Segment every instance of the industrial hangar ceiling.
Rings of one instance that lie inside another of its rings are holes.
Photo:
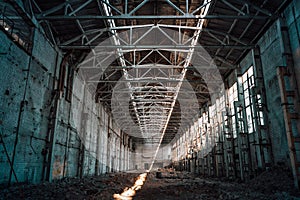
[[[288,4],[289,0],[163,0],[71,0],[67,1],[51,0],[26,0],[24,5],[43,27],[49,40],[67,53],[72,53],[81,62],[91,55],[97,55],[97,46],[109,38],[110,44],[104,48],[117,53],[116,59],[97,77],[95,92],[95,101],[103,103],[113,114],[118,116],[118,122],[123,130],[130,132],[134,131],[139,132],[135,140],[142,143],[149,142],[167,144],[179,133],[185,131],[197,117],[199,109],[210,102],[210,97],[207,80],[202,76],[207,76],[195,69],[191,59],[197,50],[203,47],[208,54],[207,68],[213,65],[217,66],[223,80],[227,77],[232,70],[236,68],[240,60],[254,47],[259,37],[276,18],[278,13]],[[121,86],[117,99],[128,97],[123,106],[122,102],[117,102],[118,109],[112,108],[113,90]],[[138,128],[132,130],[132,124],[128,123],[128,118],[132,119]],[[196,104],[190,100],[191,92],[196,96]],[[207,69],[208,76],[214,77],[213,73]],[[129,109],[128,114],[124,113],[123,108]],[[7,1],[16,6],[15,1]],[[90,68],[100,67],[96,64]],[[187,89],[190,84],[192,90]],[[214,84],[220,84],[216,80]],[[182,95],[179,102],[179,95]]]

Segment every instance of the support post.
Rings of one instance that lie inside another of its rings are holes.
[[[254,70],[255,81],[255,85],[252,96],[252,101],[254,110],[255,132],[257,131],[259,152],[261,157],[261,166],[264,170],[274,164],[273,152],[272,151],[271,141],[269,127],[267,100],[263,75],[263,69],[261,61],[260,51],[259,47],[252,50]],[[263,115],[263,125],[260,119],[260,111]],[[258,94],[261,97],[258,100]]]
[[[292,55],[289,37],[288,28],[284,19],[280,18],[277,22],[278,31],[280,42],[282,57],[284,66],[277,67],[277,72],[280,90],[281,96],[282,106],[286,132],[288,143],[289,152],[291,165],[294,179],[294,184],[296,188],[299,188],[300,172],[300,162],[299,158],[300,152],[300,138],[299,129],[300,131],[299,109],[300,105],[299,100],[299,91],[297,85],[297,79],[295,74],[294,63]]]

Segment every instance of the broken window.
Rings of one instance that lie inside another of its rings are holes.
[[[228,90],[228,102],[230,102],[229,108],[231,113],[230,113],[232,116],[232,121],[231,119],[232,125],[232,129],[234,139],[235,138],[237,137],[236,122],[235,117],[234,102],[237,101],[238,101],[238,96],[237,83],[234,83]]]

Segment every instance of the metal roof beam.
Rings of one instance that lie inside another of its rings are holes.
[[[37,16],[37,20],[77,20],[96,19],[101,19],[99,20],[107,19],[126,19],[130,20],[139,19],[154,19],[152,20],[159,19],[265,19],[272,18],[275,16],[264,16],[252,15],[248,14],[237,16],[239,15],[210,15],[202,16],[189,14],[181,15],[144,15],[146,16],[138,15],[134,15],[134,16],[122,14],[123,15],[111,15],[109,16],[91,15],[69,16],[67,15]]]
[[[106,46],[101,46],[98,48],[111,49],[123,48],[122,52],[128,52],[129,49],[136,50],[141,50],[141,51],[158,49],[168,51],[172,49],[178,49],[179,52],[182,48],[184,50],[190,48],[190,45],[104,45]],[[235,49],[251,49],[255,47],[255,45],[248,44],[246,45],[230,45],[224,44],[226,45],[205,45],[197,46],[193,47],[196,49],[209,48],[217,49],[221,48],[230,49],[234,48]],[[93,49],[97,50],[98,45],[57,45],[62,49]]]
[[[101,1],[104,9],[105,16],[110,17],[108,16],[113,16],[111,10],[111,8],[106,4],[109,4],[109,0],[104,0],[106,1]],[[117,50],[118,58],[122,66],[126,66],[126,61],[122,52],[120,52],[121,49],[119,48],[115,50]],[[120,45],[120,41],[118,37],[117,36],[117,32],[115,31],[111,32],[113,33],[112,37],[113,39],[114,45]],[[133,107],[135,110],[135,116],[138,122],[139,126],[141,125],[140,122],[139,114],[138,113],[135,106],[135,103],[133,103]],[[113,19],[107,20],[109,28],[110,27],[116,27],[116,25]],[[126,80],[127,79],[129,75],[127,69],[123,69],[123,74]],[[128,87],[130,91],[132,91],[132,87],[131,82],[126,82],[127,86]],[[134,97],[132,93],[130,93],[130,99],[134,101]],[[149,0],[145,0],[139,5],[143,4],[143,2],[147,2]],[[143,135],[143,131],[141,128],[140,130]],[[136,7],[135,9],[137,9]]]
[[[232,0],[234,1],[245,4],[247,4],[255,9],[260,12],[268,16],[272,16],[275,14],[273,13],[267,9],[263,8],[260,7],[252,3],[248,0]]]
[[[38,19],[41,17],[44,17],[54,13],[62,9],[71,2],[67,1],[65,1],[65,2],[58,5],[52,8],[42,12],[35,17]]]
[[[84,8],[92,2],[94,1],[92,0],[87,0],[87,1],[83,3],[77,8],[67,15],[71,16],[75,14]]]
[[[229,2],[225,0],[221,0],[224,4],[228,6],[242,15],[246,15],[242,10],[233,5]]]

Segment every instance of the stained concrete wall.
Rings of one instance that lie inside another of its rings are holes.
[[[1,73],[0,80],[1,84],[0,91],[0,133],[1,137],[0,150],[0,184],[23,182],[37,183],[46,179],[43,172],[44,166],[46,166],[50,143],[49,136],[50,109],[54,108],[55,103],[54,92],[57,88],[61,63],[63,59],[62,53],[50,44],[41,30],[35,27],[32,39],[33,43],[32,52],[25,51],[21,46],[16,44],[4,29],[0,29],[0,61]],[[87,89],[82,81],[75,75],[71,101],[67,101],[65,97],[66,91],[66,81],[58,99],[57,113],[56,124],[54,131],[55,138],[53,142],[53,157],[51,165],[50,179],[59,179],[65,177],[84,176],[124,170],[133,169],[131,148],[128,143],[129,136],[120,130],[101,104],[95,102],[93,95]]]
[[[284,13],[284,15],[286,19],[287,24],[291,43],[291,49],[293,56],[294,65],[297,78],[298,77],[300,77],[300,1],[294,0],[293,1],[287,8]],[[300,80],[298,80],[298,88],[300,88]]]
[[[263,83],[265,87],[267,112],[265,113],[268,117],[268,130],[270,134],[271,143],[274,160],[274,164],[281,164],[290,165],[289,152],[289,148],[288,148],[286,132],[279,85],[277,74],[277,66],[286,66],[288,55],[285,54],[290,51],[283,48],[283,42],[288,43],[282,35],[281,25],[277,19],[261,37],[257,43],[260,50],[260,57],[263,70]],[[299,81],[300,73],[300,1],[294,0],[285,10],[283,13],[283,21],[286,22],[294,65],[298,86],[300,86],[300,79]],[[238,73],[243,73],[252,65],[254,65],[254,56],[251,50],[239,64],[242,70]],[[229,86],[233,85],[236,81],[236,71],[229,75],[227,82]],[[178,144],[177,147],[172,150],[175,152],[179,149]],[[213,152],[211,157],[216,157]],[[187,152],[180,152],[181,154],[185,154]],[[186,148],[181,150],[182,151],[186,151]],[[203,164],[207,166],[208,162]],[[180,143],[180,141],[176,143]]]
[[[122,156],[130,154],[130,149],[128,145],[123,142],[123,134],[112,119],[111,115],[106,112],[101,104],[95,102],[92,94],[84,84],[84,82],[76,75],[74,79],[72,99],[71,103],[67,101],[60,101],[58,121],[56,129],[57,138],[54,153],[55,165],[53,169],[53,178],[61,178],[65,176],[73,177],[78,175],[78,170],[82,170],[84,176],[104,173],[108,172],[123,171],[127,170],[134,165],[129,163],[131,159],[127,155],[127,160]],[[80,149],[83,144],[84,150]]]
[[[268,123],[274,158],[275,163],[288,161],[288,156],[287,139],[286,135],[284,122],[283,113],[281,106],[281,100],[279,84],[278,85],[277,68],[279,66],[284,66],[284,61],[282,56],[282,51],[280,45],[281,40],[278,28],[278,22],[275,22],[268,30],[260,39],[257,43],[260,49],[261,56],[260,56],[262,64],[263,70],[263,80],[264,82],[266,95],[269,124]],[[243,60],[240,64],[244,72],[249,66],[254,65],[253,60],[253,55],[251,51]]]
[[[282,109],[281,104],[280,90],[278,82],[277,71],[277,66],[286,66],[286,61],[284,60],[283,51],[281,47],[282,40],[281,35],[279,32],[278,21],[276,21],[263,36],[262,36],[257,44],[260,46],[261,58],[263,68],[264,82],[266,89],[269,122],[270,134],[272,141],[272,146],[275,163],[282,162],[288,163],[289,159],[289,153]],[[288,28],[290,42],[292,54],[293,55],[294,67],[296,73],[296,77],[300,77],[300,1],[294,0],[285,10],[283,13],[284,19]],[[243,60],[240,65],[245,71],[249,66],[253,65],[253,56],[250,52]],[[298,79],[298,89],[300,86],[300,82]]]
[[[49,58],[44,61],[43,64],[39,62],[37,53],[33,53],[32,59],[29,54],[19,47],[1,30],[0,35],[1,44],[0,48],[1,56],[0,62],[1,70],[1,84],[0,91],[1,97],[0,106],[1,114],[0,118],[1,122],[1,136],[4,141],[0,144],[1,154],[0,168],[5,170],[0,177],[0,182],[8,182],[10,171],[10,166],[8,160],[12,161],[14,159],[14,168],[18,181],[22,182],[26,181],[35,182],[40,182],[43,163],[43,157],[41,153],[45,145],[45,140],[47,132],[47,126],[49,109],[48,105],[51,100],[51,94],[54,71],[57,53],[54,51],[45,51],[45,57]],[[41,36],[40,32],[35,30],[34,36]],[[46,41],[43,48],[48,48],[51,46]],[[12,176],[12,181],[15,182],[14,176]],[[15,156],[12,155],[15,148]],[[34,45],[33,52],[36,51]],[[18,135],[17,142],[15,136]]]

